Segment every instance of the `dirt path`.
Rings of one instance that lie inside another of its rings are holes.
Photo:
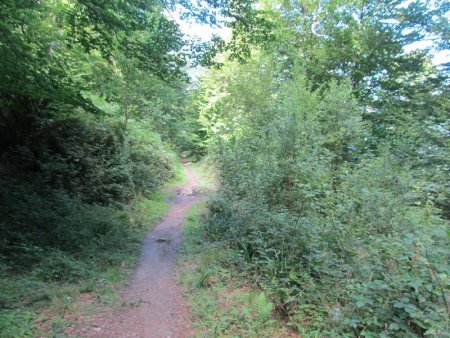
[[[193,332],[190,323],[189,313],[177,283],[176,253],[182,243],[183,223],[186,212],[192,204],[201,200],[198,196],[195,188],[198,184],[198,179],[186,161],[184,165],[188,183],[173,190],[177,196],[164,220],[155,227],[147,236],[143,244],[141,259],[134,275],[124,289],[122,296],[126,305],[122,307],[118,313],[109,317],[96,318],[87,332],[80,332],[79,335],[83,337],[109,337],[176,338],[189,337]]]

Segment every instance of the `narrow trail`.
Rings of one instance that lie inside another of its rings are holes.
[[[123,290],[122,297],[126,305],[121,308],[117,313],[109,317],[97,318],[88,332],[81,333],[82,337],[105,337],[175,338],[182,338],[189,337],[193,332],[190,322],[189,312],[177,282],[176,254],[182,242],[183,228],[183,223],[186,212],[195,202],[201,201],[195,188],[198,184],[198,180],[188,163],[184,161],[184,169],[189,183],[170,190],[175,193],[176,197],[164,220],[151,231],[144,240],[140,262],[133,276]]]

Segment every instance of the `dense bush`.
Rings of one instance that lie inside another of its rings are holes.
[[[11,149],[3,154],[3,163],[12,171],[17,171],[38,177],[40,182],[57,189],[63,189],[72,195],[79,197],[85,202],[105,205],[112,202],[124,202],[131,196],[137,193],[148,190],[153,191],[163,181],[167,178],[167,174],[170,170],[170,163],[161,142],[156,135],[150,132],[139,131],[137,127],[126,134],[118,123],[99,123],[94,121],[75,119],[60,120],[42,119],[34,132],[24,140],[21,145]]]
[[[369,147],[370,131],[363,119],[363,111],[354,98],[349,84],[331,82],[327,88],[315,91],[310,89],[301,71],[281,84],[272,85],[267,80],[273,69],[262,59],[256,61],[257,67],[266,66],[253,87],[241,89],[238,98],[224,94],[207,113],[220,117],[222,125],[216,135],[214,149],[220,174],[219,196],[209,204],[208,233],[211,239],[225,242],[236,251],[236,265],[252,276],[273,298],[280,314],[288,319],[289,324],[304,333],[321,331],[324,336],[394,336],[405,337],[429,335],[445,336],[448,329],[449,249],[448,222],[440,218],[439,209],[429,202],[424,203],[423,191],[416,184],[423,181],[409,166],[409,162],[398,158],[392,144],[386,140],[376,148]],[[255,63],[240,67],[240,74],[226,78],[226,91],[233,93],[243,77],[255,72]]]
[[[89,277],[94,271],[110,264],[113,250],[122,250],[131,240],[133,235],[126,218],[118,218],[118,211],[124,203],[130,202],[136,195],[153,192],[172,175],[171,159],[157,135],[133,125],[130,133],[125,133],[119,124],[76,119],[56,120],[45,119],[41,122],[30,136],[22,141],[21,146],[3,152],[0,168],[0,206],[2,239],[0,243],[0,253],[3,271],[16,272],[27,271],[32,266],[32,271],[39,279],[62,280],[70,281]]]

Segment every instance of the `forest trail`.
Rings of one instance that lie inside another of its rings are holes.
[[[114,337],[167,338],[182,338],[190,336],[193,332],[190,322],[189,312],[177,282],[178,278],[176,263],[176,254],[182,242],[184,217],[187,211],[193,204],[202,200],[195,187],[198,186],[198,179],[187,161],[183,161],[187,184],[170,189],[175,193],[176,197],[165,218],[148,234],[143,243],[141,256],[139,264],[130,280],[126,285],[122,293],[124,304],[118,312],[107,317],[101,316],[93,320],[91,327],[78,333],[83,337]]]

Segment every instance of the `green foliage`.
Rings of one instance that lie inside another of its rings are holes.
[[[29,311],[13,310],[0,310],[0,333],[2,337],[9,338],[16,338],[29,337],[34,335],[35,330],[30,323],[34,318],[34,314]]]
[[[216,242],[200,259],[191,283],[212,310],[229,279],[231,263],[248,277],[255,277],[263,293],[246,293],[229,300],[239,308],[220,311],[221,318],[206,317],[215,325],[206,329],[208,336],[232,335],[257,336],[274,333],[271,311],[281,316],[289,326],[305,335],[346,336],[444,336],[448,333],[449,247],[449,173],[448,66],[433,67],[430,52],[448,48],[448,5],[443,1],[260,1],[195,1],[165,2],[136,0],[2,1],[0,5],[0,271],[5,277],[0,285],[0,325],[6,336],[37,335],[29,325],[35,316],[22,308],[54,299],[59,309],[64,313],[76,291],[49,292],[49,285],[82,284],[85,291],[103,288],[102,302],[109,303],[116,295],[108,285],[124,278],[117,266],[135,256],[143,232],[166,210],[165,196],[156,190],[179,172],[170,149],[197,159],[209,150],[218,172],[219,195],[209,203],[207,228],[191,226],[193,246],[200,244],[199,236]],[[215,36],[209,45],[185,42],[176,23],[163,12],[181,8],[201,22],[232,27],[231,38],[226,42]],[[196,62],[218,66],[217,52],[225,52],[222,69],[213,71],[197,90],[189,90],[184,72],[189,47]],[[432,40],[431,50],[407,52],[405,48],[424,39]],[[63,316],[55,316],[53,332],[63,333],[67,323]]]
[[[256,320],[260,322],[260,323],[264,323],[269,317],[271,314],[273,308],[273,304],[269,301],[267,300],[265,295],[262,291],[254,300],[253,305],[252,303],[252,308],[256,315]]]
[[[88,275],[95,265],[110,264],[102,261],[102,252],[107,252],[108,247],[122,248],[129,239],[126,221],[117,219],[117,210],[111,206],[120,206],[140,194],[151,194],[171,176],[171,159],[156,135],[136,131],[133,137],[124,135],[105,124],[85,123],[67,120],[45,126],[29,142],[27,146],[5,155],[2,167],[1,204],[2,217],[0,227],[3,234],[0,249],[1,254],[11,269],[16,270],[27,269],[30,264],[38,264],[35,272],[40,278],[75,280]],[[86,259],[85,265],[78,266],[69,255]]]
[[[364,111],[353,94],[352,86],[347,82],[330,81],[324,88],[313,90],[302,67],[293,70],[288,79],[279,80],[276,62],[264,55],[232,73],[225,69],[213,74],[206,89],[213,92],[219,86],[221,91],[204,103],[204,117],[213,140],[212,147],[219,173],[219,196],[209,203],[207,237],[228,246],[238,253],[228,259],[262,287],[274,303],[274,307],[280,315],[285,317],[289,325],[306,334],[322,334],[326,336],[444,336],[448,330],[448,258],[448,221],[439,217],[439,211],[430,200],[424,206],[417,184],[425,179],[410,167],[414,159],[401,152],[399,145],[408,141],[399,137],[395,141],[382,143],[372,151],[368,142],[372,137],[370,125],[364,121]]]
[[[45,306],[57,314],[42,325],[56,335],[63,335],[69,322],[64,315],[81,292],[97,292],[102,303],[113,303],[117,295],[110,284],[117,284],[125,278],[126,266],[132,266],[138,254],[143,234],[167,211],[167,197],[157,190],[172,177],[177,159],[172,150],[190,146],[190,133],[195,131],[194,114],[184,107],[188,97],[186,79],[182,68],[185,64],[181,34],[176,23],[166,17],[162,2],[143,1],[26,1],[2,1],[0,6],[0,162],[0,314],[1,337],[48,336],[34,329],[40,307]],[[183,137],[178,137],[177,129],[192,125]]]
[[[80,105],[84,103],[79,91],[86,86],[80,79],[80,73],[75,79],[72,75],[74,70],[80,71],[80,62],[87,57],[86,52],[98,51],[105,60],[116,52],[123,52],[127,57],[138,60],[141,68],[149,70],[156,75],[168,77],[180,75],[180,67],[185,64],[180,51],[182,44],[180,33],[177,26],[163,15],[160,3],[135,0],[125,3],[118,1],[110,1],[103,3],[95,1],[77,1],[70,3],[64,1],[40,2],[28,0],[26,1],[4,1],[1,5],[2,34],[0,47],[3,58],[0,67],[0,74],[2,82],[1,93],[2,100],[8,100],[12,104],[18,104],[21,100],[46,98],[46,102],[40,102],[44,106],[51,102]]]
[[[182,283],[186,287],[188,300],[192,308],[194,319],[193,324],[196,330],[196,336],[201,337],[289,337],[289,333],[286,329],[279,327],[273,316],[274,306],[265,293],[260,290],[253,290],[246,286],[241,284],[238,271],[228,263],[233,257],[230,253],[230,249],[220,243],[212,243],[207,240],[207,231],[203,216],[205,204],[194,205],[189,211],[185,221],[183,245],[179,263],[183,266]]]
[[[44,232],[39,239],[32,233],[21,238],[20,245],[1,248],[7,252],[2,256],[9,259],[2,260],[2,277],[0,281],[0,331],[3,336],[17,337],[21,336],[25,337],[37,335],[64,334],[69,323],[68,314],[85,314],[94,310],[98,311],[100,306],[111,307],[118,303],[119,295],[116,287],[127,279],[140,253],[141,241],[148,231],[168,210],[167,195],[157,192],[151,199],[141,197],[123,210],[119,210],[108,207],[97,207],[90,210],[88,205],[81,205],[82,210],[76,210],[58,221],[58,229],[50,229],[46,237]],[[84,309],[87,305],[78,299],[85,293],[92,293],[96,300],[95,309]],[[50,313],[49,319],[41,311],[42,306],[46,309],[44,313]],[[71,246],[67,244],[65,236],[70,236]],[[102,232],[95,228],[99,223],[103,228]],[[44,216],[44,209],[34,214]],[[75,219],[74,229],[68,228]],[[57,244],[48,242],[53,238]],[[5,239],[11,239],[7,232]],[[42,222],[35,225],[43,227]],[[30,231],[38,231],[33,229],[30,225]]]

